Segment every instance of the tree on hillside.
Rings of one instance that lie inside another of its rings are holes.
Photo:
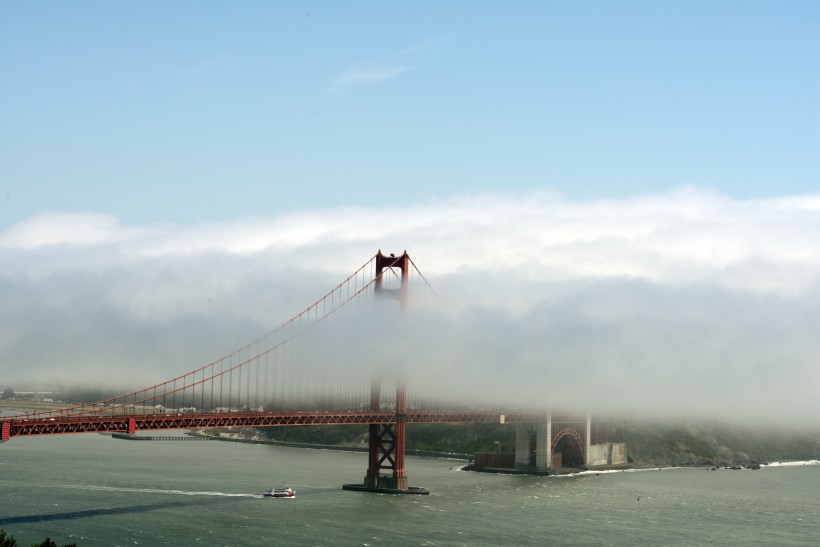
[[[73,547],[77,547],[76,544],[64,544],[60,546],[48,537],[41,543],[32,544],[32,547]]]
[[[0,527],[0,547],[17,547],[17,540],[12,536],[7,536],[4,530]],[[54,541],[47,537],[43,542],[32,544],[32,547],[60,547]],[[63,547],[77,547],[76,544],[63,544]]]
[[[13,399],[15,395],[15,394],[14,390],[10,387],[8,387],[4,390],[3,395],[3,399]]]

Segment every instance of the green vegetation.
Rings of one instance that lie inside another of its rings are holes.
[[[4,390],[2,398],[5,399],[13,399],[15,395],[15,390],[10,387],[8,387]]]
[[[406,450],[414,450],[447,453],[472,454],[476,452],[492,452],[500,450],[512,451],[515,443],[515,427],[494,424],[410,424],[406,441]],[[264,428],[261,433],[274,440],[285,442],[317,444],[344,447],[367,447],[368,426],[363,425],[338,427],[330,426],[292,427],[278,427]]]
[[[0,547],[17,547],[17,540],[13,536],[7,535],[3,529],[0,529]],[[31,544],[31,547],[61,547],[48,537],[40,543],[35,543]],[[62,547],[76,547],[75,543],[70,544],[63,544]]]
[[[334,426],[275,427],[260,428],[260,434],[273,440],[285,442],[317,444],[336,446],[355,447],[367,445],[367,439],[368,425],[355,425],[342,427]]]
[[[784,428],[770,428],[699,422],[653,422],[637,420],[622,420],[613,423],[609,437],[609,442],[626,442],[629,462],[637,466],[731,465],[751,463],[763,463],[780,460],[804,460],[820,458],[820,432],[797,431]],[[515,442],[515,426],[496,424],[410,424],[407,428],[406,450],[458,454],[473,454],[477,452],[514,452]],[[274,427],[261,431],[262,435],[277,441],[362,448],[367,446],[367,426]]]
[[[804,460],[820,458],[820,433],[801,431],[786,428],[760,427],[698,422],[654,422],[631,420],[614,423],[610,437],[611,442],[626,442],[629,460],[632,464],[648,466],[726,465],[750,463],[763,463],[781,460]]]
[[[408,426],[408,434],[406,442],[407,449],[411,450],[430,451],[451,453],[472,454],[479,452],[513,451],[515,446],[515,427],[498,424],[420,424]]]

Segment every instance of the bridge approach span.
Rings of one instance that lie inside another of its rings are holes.
[[[404,414],[383,411],[343,412],[316,412],[191,413],[187,414],[161,414],[106,416],[102,417],[58,417],[31,419],[12,418],[0,421],[2,429],[2,441],[17,436],[114,432],[134,434],[138,431],[242,427],[349,425],[381,425],[396,424],[403,415],[407,424],[486,423],[532,424],[542,422],[547,418],[543,413],[512,412],[506,413],[483,411],[409,411]]]

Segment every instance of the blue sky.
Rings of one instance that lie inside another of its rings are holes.
[[[0,0],[0,325],[0,380],[13,386],[78,382],[141,386],[195,369],[267,332],[313,302],[376,252],[408,252],[447,305],[421,311],[404,342],[416,379],[431,386],[460,386],[473,397],[515,393],[515,404],[568,404],[636,412],[816,421],[816,399],[820,389],[820,149],[820,2],[782,2],[16,2]],[[355,363],[370,335],[357,329],[328,365]]]
[[[575,200],[659,193],[688,183],[741,199],[815,192],[820,178],[820,6],[815,2],[430,2],[423,3],[339,2],[50,2],[24,3],[3,1],[0,8],[0,227],[43,211],[103,211],[130,222],[192,222],[350,205],[378,206],[423,203],[431,199],[498,191],[523,194],[545,187]]]

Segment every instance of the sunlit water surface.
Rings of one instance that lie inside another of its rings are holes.
[[[430,496],[403,496],[342,491],[341,483],[362,481],[367,463],[366,454],[203,441],[126,441],[95,434],[15,439],[0,445],[0,527],[24,545],[50,537],[60,543],[75,542],[80,546],[111,545],[635,545],[820,545],[820,465],[768,467],[758,471],[683,469],[592,474],[569,477],[538,477],[482,474],[460,471],[461,461],[407,457],[407,467],[411,485],[431,488]],[[287,484],[298,491],[293,500],[262,499],[264,489]]]

